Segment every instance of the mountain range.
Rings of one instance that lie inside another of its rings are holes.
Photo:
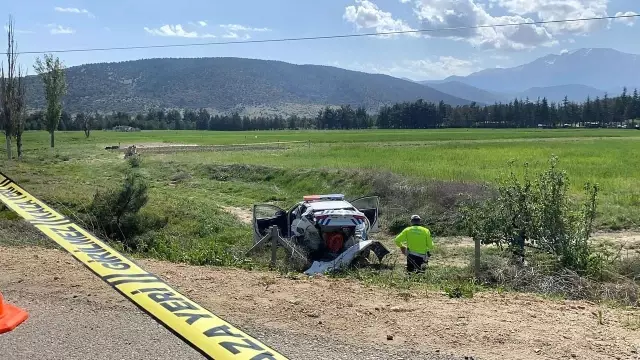
[[[343,105],[362,106],[371,111],[377,110],[381,105],[422,99],[434,102],[442,101],[454,105],[467,105],[470,101],[412,82],[386,75],[366,73],[319,65],[296,65],[278,61],[237,58],[192,58],[170,59],[165,58],[82,65],[68,68],[66,72],[69,93],[64,97],[65,109],[70,112],[85,111],[118,111],[139,112],[153,107],[176,108],[208,108],[214,112],[247,111],[286,113],[287,111],[315,116],[321,107],[329,105]],[[46,105],[41,81],[33,75],[27,79],[28,106],[32,109],[43,109]]]
[[[551,54],[537,59],[529,63],[510,68],[495,68],[482,70],[465,76],[451,76],[442,80],[418,82],[424,85],[467,99],[479,102],[503,102],[518,98],[528,98],[532,100],[545,97],[550,101],[560,102],[566,95],[569,100],[582,102],[588,97],[602,97],[607,93],[611,96],[618,96],[625,86],[631,91],[640,85],[640,74],[637,70],[640,66],[640,55],[630,54],[607,48],[592,48],[588,49],[580,49],[560,54]]]
[[[475,102],[479,105],[508,102],[515,98],[534,100],[545,97],[551,102],[560,102],[566,95],[570,101],[582,102],[588,97],[618,96],[625,85],[631,91],[640,84],[640,72],[634,70],[640,65],[640,55],[629,54],[610,49],[580,49],[556,55],[552,54],[516,67],[487,69],[464,76],[451,76],[443,80],[418,82],[380,74],[373,74],[320,65],[297,65],[279,61],[224,57],[218,58],[158,58],[109,63],[89,64],[71,67],[66,70],[68,92],[64,99],[65,110],[71,112],[110,112],[115,111],[142,112],[152,108],[206,108],[215,113],[227,113],[237,111],[244,115],[292,114],[313,116],[324,106],[350,105],[354,107],[363,106],[369,111],[376,111],[380,106],[419,99],[436,103],[441,101],[454,106]],[[41,81],[34,75],[27,78],[27,106],[32,110],[44,109],[46,105]]]

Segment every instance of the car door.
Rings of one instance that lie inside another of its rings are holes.
[[[366,196],[368,197],[363,197],[350,201],[353,206],[360,211],[365,214],[370,223],[370,227],[369,232],[375,232],[379,231],[379,196]]]
[[[274,225],[279,227],[280,233],[282,237],[288,237],[290,230],[288,215],[286,211],[274,205],[266,204],[258,204],[253,207],[254,244],[266,235],[270,227]]]

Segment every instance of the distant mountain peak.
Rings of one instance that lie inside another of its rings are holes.
[[[625,85],[630,89],[640,86],[640,72],[635,71],[640,65],[640,55],[624,53],[610,48],[579,48],[557,54],[550,54],[536,59],[528,63],[509,68],[488,68],[463,77],[459,76],[451,76],[441,82],[458,81],[468,85],[495,93],[511,94],[524,92],[532,88],[546,88],[571,84],[584,85],[595,91],[599,89],[622,89]]]

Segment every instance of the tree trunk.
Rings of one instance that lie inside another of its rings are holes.
[[[19,159],[22,159],[23,152],[22,151],[22,133],[18,133],[17,135],[16,133],[16,138],[17,154]]]
[[[9,134],[7,137],[6,135],[6,139],[7,155],[9,160],[13,159],[12,158],[12,152],[11,141],[11,137]]]
[[[54,148],[54,143],[55,145],[54,139],[54,135],[55,131],[51,131],[50,134],[50,147],[53,148]]]

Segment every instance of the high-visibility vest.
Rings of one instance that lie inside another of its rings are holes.
[[[398,246],[405,246],[409,252],[418,255],[424,255],[433,249],[432,237],[429,229],[425,227],[416,225],[405,228],[400,234],[398,234],[395,239],[395,244]]]

